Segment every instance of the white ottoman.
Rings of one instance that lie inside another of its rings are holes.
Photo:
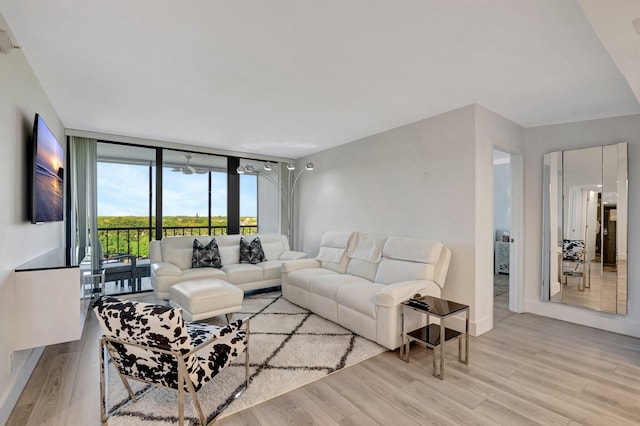
[[[177,307],[182,309],[183,318],[188,321],[195,321],[213,317],[218,315],[227,314],[227,322],[230,318],[230,313],[240,310],[242,305],[244,293],[241,289],[225,281],[218,279],[204,278],[181,282],[173,285],[170,289],[170,298],[172,306]]]

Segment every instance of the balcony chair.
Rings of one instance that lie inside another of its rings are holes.
[[[100,374],[101,420],[104,425],[113,412],[109,412],[107,405],[105,359],[108,354],[133,402],[137,401],[127,379],[137,380],[154,386],[177,390],[178,400],[179,424],[184,425],[184,392],[189,393],[201,424],[205,425],[205,418],[196,393],[242,353],[245,352],[245,379],[243,389],[234,396],[237,397],[248,387],[249,345],[249,319],[238,320],[224,327],[184,321],[180,309],[132,301],[125,301],[110,297],[102,297],[95,302],[93,310],[104,332],[100,340]]]
[[[579,279],[578,286],[578,291],[584,291],[585,287],[590,288],[589,263],[585,261],[586,252],[584,240],[571,240],[565,239],[563,240],[562,263],[563,284],[567,285],[568,277],[575,277]]]
[[[125,279],[130,287],[135,291],[137,287],[136,266],[136,258],[134,255],[119,253],[104,253],[101,242],[99,245],[100,255],[100,268],[104,270],[105,282],[115,281],[120,287],[124,287]]]
[[[148,258],[136,259],[136,279],[137,291],[141,291],[142,287],[142,279],[145,277],[150,277],[150,259]]]

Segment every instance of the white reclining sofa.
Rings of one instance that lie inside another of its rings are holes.
[[[361,233],[328,232],[323,235],[318,255],[315,259],[307,259],[284,262],[282,266],[282,291],[285,298],[294,303],[343,326],[362,336],[390,349],[399,348],[401,341],[401,303],[417,294],[439,297],[444,284],[452,252],[439,241]],[[425,324],[425,316],[410,310],[405,318],[408,329],[415,329]]]
[[[151,277],[151,284],[157,297],[163,299],[169,299],[170,288],[175,284],[180,282],[204,278],[220,279],[235,285],[245,291],[279,286],[281,282],[281,263],[285,260],[302,259],[307,257],[306,253],[290,251],[287,237],[279,234],[253,234],[241,236],[250,243],[256,237],[260,237],[261,244],[267,260],[256,264],[240,263],[240,235],[192,236],[186,236],[166,237],[158,241],[151,241],[149,246]],[[208,244],[214,237],[219,248],[221,260],[223,266],[219,269],[211,267],[199,268],[192,268],[193,243],[195,238],[204,245]]]

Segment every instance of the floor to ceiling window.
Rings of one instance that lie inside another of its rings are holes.
[[[227,186],[226,157],[177,151],[165,150],[163,154],[162,225],[163,236],[188,235],[215,235],[226,234],[227,224]]]
[[[241,233],[246,234],[254,232],[257,232],[258,205],[257,179],[257,175],[244,174],[240,176],[240,217]]]
[[[210,234],[213,235],[220,233],[226,233],[227,217],[227,174],[226,170],[222,171],[218,170],[212,170],[211,175],[211,213],[211,220],[212,228]]]
[[[97,180],[98,226],[99,238],[105,254],[120,253],[134,254],[140,258],[147,258],[149,240],[153,238],[151,214],[154,201],[153,194],[155,149],[110,144],[100,142],[98,146]]]
[[[98,237],[106,256],[124,254],[134,256],[137,262],[137,275],[143,277],[142,286],[124,285],[132,290],[148,290],[149,258],[149,242],[156,238],[185,235],[227,235],[228,219],[228,157],[176,150],[128,145],[99,141],[97,171]],[[241,175],[238,189],[240,232],[244,234],[258,232],[258,214],[263,217],[260,227],[263,232],[278,232],[279,200],[278,183],[262,182],[261,175],[257,172]],[[157,171],[155,162],[162,158],[162,168]],[[113,292],[125,291],[115,288]]]
[[[105,287],[105,293],[110,294],[151,289],[147,277],[143,285],[139,285],[142,281],[142,275],[148,276],[148,268],[149,242],[153,237],[155,195],[155,149],[99,142],[97,146],[97,231],[104,259],[108,266],[115,266],[120,262],[125,263],[123,273],[112,275],[118,279],[110,280],[111,274],[106,274],[107,280]]]

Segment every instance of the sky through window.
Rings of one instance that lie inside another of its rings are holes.
[[[148,216],[149,209],[148,192],[148,166],[98,162],[98,216]],[[163,179],[163,216],[206,216],[208,212],[207,203],[207,196],[208,186],[206,174],[185,175],[181,173],[171,172],[169,168],[165,168]],[[212,216],[227,216],[226,172],[214,172],[212,176]],[[256,179],[243,179],[241,186],[241,216],[257,217],[257,196]]]

